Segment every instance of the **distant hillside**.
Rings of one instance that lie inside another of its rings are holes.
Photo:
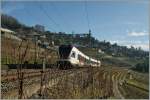
[[[140,49],[142,48],[133,48],[135,47],[128,48],[125,46],[120,46],[115,43],[116,44],[111,44],[111,43],[104,40],[105,41],[100,41],[91,36],[87,34],[87,35],[81,37],[81,36],[76,35],[72,34],[68,34],[64,32],[60,32],[56,33],[50,31],[40,32],[39,32],[32,27],[27,26],[21,23],[16,19],[12,17],[5,14],[2,14],[1,19],[2,22],[1,23],[2,27],[10,29],[14,31],[19,35],[21,34],[26,35],[35,33],[35,32],[39,34],[47,36],[45,37],[47,38],[43,40],[46,41],[50,43],[51,44],[53,40],[54,42],[54,44],[58,46],[62,44],[72,44],[81,47],[87,47],[98,48],[102,50],[106,54],[116,57],[128,57],[140,59],[143,58],[150,56],[147,54],[149,53]],[[39,39],[40,41],[40,38]]]
[[[145,72],[149,72],[149,58],[148,57],[144,59],[143,62],[140,62],[135,65],[135,67],[131,68],[134,70],[145,73]]]

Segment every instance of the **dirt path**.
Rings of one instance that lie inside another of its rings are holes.
[[[120,99],[124,99],[123,95],[121,94],[118,88],[119,82],[118,78],[120,74],[119,72],[117,75],[112,76],[113,86],[113,91],[115,98]]]

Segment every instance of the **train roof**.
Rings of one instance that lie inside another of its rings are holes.
[[[75,47],[73,47],[73,51],[74,50],[83,57],[87,59],[89,59],[89,57],[87,56]]]
[[[91,61],[100,63],[101,62],[97,60],[90,57],[89,57],[80,51],[76,46],[72,45],[60,45],[60,47],[69,47],[74,51],[76,52],[83,57],[88,60],[92,60]]]
[[[89,57],[83,53],[78,49],[74,46],[72,49],[76,51],[77,53],[78,51],[78,55],[79,54],[85,58],[94,62],[96,62],[100,63],[101,62],[97,60],[90,57]]]

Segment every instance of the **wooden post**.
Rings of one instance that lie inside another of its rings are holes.
[[[46,57],[44,57],[43,60],[43,64],[41,74],[41,81],[40,92],[39,96],[42,98],[45,98],[43,97],[44,85],[46,84],[43,84],[45,80],[44,79],[45,76],[44,73],[46,67],[45,62],[46,64]]]
[[[19,99],[23,99],[23,77],[24,73],[22,72],[20,72],[19,83],[20,84],[19,89]]]

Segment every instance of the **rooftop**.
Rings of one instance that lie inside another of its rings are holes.
[[[4,28],[0,28],[1,30],[2,31],[15,34],[15,32],[11,30]]]

